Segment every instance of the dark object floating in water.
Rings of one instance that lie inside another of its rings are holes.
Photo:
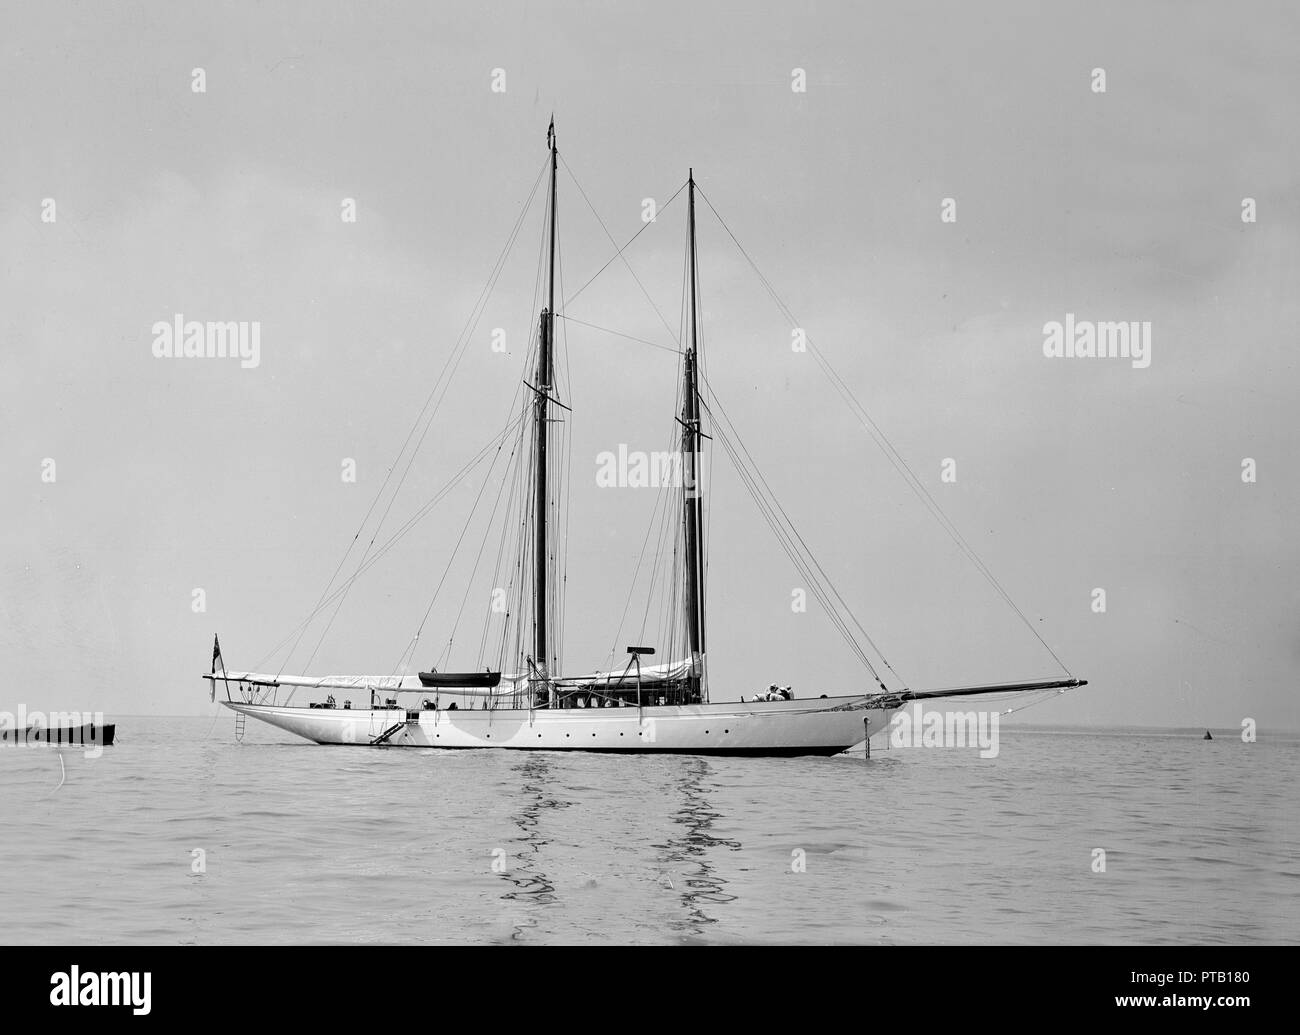
[[[459,673],[418,672],[421,684],[425,687],[455,687],[478,688],[496,688],[501,680],[501,672],[483,672]]]
[[[47,743],[57,745],[93,745],[108,746],[113,744],[115,733],[115,724],[105,724],[98,726],[92,723],[75,726],[61,726],[50,728],[34,726],[21,730],[0,729],[0,742],[25,743]]]
[[[1203,740],[1213,740],[1211,733],[1207,730],[1204,735]]]

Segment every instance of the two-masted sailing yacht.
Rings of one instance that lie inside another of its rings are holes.
[[[963,695],[1058,690],[1085,684],[1074,678],[925,691],[888,686],[864,653],[858,653],[876,683],[871,689],[839,696],[778,688],[748,697],[739,687],[711,695],[706,648],[706,535],[701,453],[704,414],[723,432],[701,388],[696,233],[696,183],[692,172],[687,181],[687,328],[681,339],[680,430],[680,484],[672,518],[674,627],[664,662],[643,664],[664,645],[628,645],[626,667],[568,676],[558,670],[556,559],[563,531],[555,519],[555,412],[569,407],[557,397],[556,360],[556,283],[558,151],[553,122],[547,132],[549,179],[546,296],[533,344],[536,360],[532,382],[525,381],[518,421],[520,470],[515,487],[522,520],[512,523],[518,582],[511,585],[515,637],[509,658],[504,634],[497,666],[462,672],[432,670],[386,676],[312,676],[227,671],[216,641],[208,679],[213,697],[221,686],[241,736],[247,715],[319,743],[382,746],[774,755],[833,755],[885,729],[894,714],[912,700]],[[844,602],[833,589],[818,598],[830,608]],[[299,690],[326,700],[292,702]],[[327,590],[313,615],[338,598]],[[821,568],[814,564],[802,569],[815,580]]]

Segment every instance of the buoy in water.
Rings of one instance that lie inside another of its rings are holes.
[[[1203,740],[1213,740],[1211,733],[1207,730],[1204,735]]]

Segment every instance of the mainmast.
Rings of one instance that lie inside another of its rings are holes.
[[[535,639],[534,646],[534,660],[539,678],[544,681],[549,678],[550,651],[548,637],[548,568],[549,562],[548,519],[548,469],[549,405],[553,384],[553,359],[555,288],[557,169],[557,149],[553,118],[548,128],[547,141],[551,154],[548,301],[540,317],[537,377],[534,406],[535,458],[536,462],[534,508],[535,550],[535,569],[533,610]]]
[[[708,700],[704,672],[705,635],[703,509],[700,457],[700,405],[698,389],[697,266],[695,207],[695,187],[692,168],[688,182],[690,320],[690,339],[684,360],[683,447],[683,497],[684,531],[687,577],[687,640],[692,662],[691,691],[702,700]]]

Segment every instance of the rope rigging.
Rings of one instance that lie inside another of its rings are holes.
[[[445,484],[428,500],[423,504],[364,563],[339,586],[321,598],[320,603],[268,652],[267,658],[273,655],[305,627],[329,604],[339,597],[352,584],[376,564],[480,464],[488,456],[492,454],[498,442],[510,434],[520,422],[521,418],[515,417],[499,432]]]
[[[894,677],[900,678],[855,616],[795,528],[723,411],[724,432],[718,436],[761,514],[843,638],[883,690],[886,686],[842,614],[842,610]],[[684,614],[686,591],[681,544],[672,533],[684,520],[683,502],[678,498],[670,507],[655,503],[611,649],[611,661],[644,563],[651,536],[656,537],[655,559],[665,556],[672,535],[672,557],[667,584],[678,591],[664,594],[660,612],[658,642],[667,646],[668,656],[674,656]],[[689,258],[690,241],[686,241],[682,271],[683,285],[678,332],[673,332],[623,254],[644,228],[617,251],[615,258],[621,258],[678,346],[685,339],[690,275]],[[652,614],[660,565],[652,566],[639,637],[644,641],[646,623]],[[685,352],[592,324],[585,326],[680,355]],[[719,411],[723,410],[701,368],[701,379]],[[673,413],[682,407],[681,387],[679,383]],[[703,339],[701,321],[697,318],[696,335]],[[596,273],[596,277],[613,263],[613,257]],[[712,521],[705,522],[705,535],[711,530]],[[714,411],[706,407],[709,417],[716,422]],[[593,213],[604,229],[604,223],[592,207]],[[701,367],[704,349],[700,346]],[[606,236],[614,243],[606,227]]]
[[[451,353],[446,360],[364,516],[305,623],[294,630],[298,634],[279,667],[277,675],[282,674],[312,620],[319,612],[353,548],[360,537],[389,484],[393,473],[422,422],[424,430],[411,453],[397,485],[393,491],[354,574],[342,585],[349,588],[364,569],[367,556],[382,528],[446,393],[450,383],[503,269],[546,171],[544,163],[537,175],[506,240],[495,261]],[[346,589],[305,667],[309,666],[334,621],[346,595]],[[258,669],[276,654],[293,632],[264,655],[257,665]]]
[[[471,522],[490,480],[505,440],[498,445],[486,475],[449,557],[440,579],[406,653],[394,669],[394,674],[399,673],[412,657],[426,623],[454,562],[461,543],[469,529]],[[508,480],[503,478],[497,492],[492,510],[469,577],[465,594],[448,638],[447,645],[440,660],[445,660],[450,651],[480,560],[493,524],[502,493]],[[513,450],[507,459],[507,466],[514,455]]]
[[[673,420],[694,431],[674,432],[674,443],[684,451],[689,440],[711,459],[713,446],[696,441],[704,414],[714,435],[702,437],[723,449],[759,513],[839,635],[885,693],[890,692],[881,676],[882,668],[906,686],[812,552],[764,476],[706,374],[702,315],[692,317],[697,340],[687,352],[686,291],[694,298],[701,282],[688,241],[679,329],[675,333],[625,255],[650,222],[619,246],[566,161],[559,160],[616,251],[572,296],[564,297],[563,262],[556,259],[554,182],[542,215],[551,222],[551,277],[559,276],[560,308],[566,309],[620,259],[677,347],[672,347],[554,312],[538,366],[554,364],[549,383],[517,386],[506,425],[386,540],[379,540],[514,248],[548,167],[538,174],[462,330],[355,532],[310,613],[270,650],[257,667],[289,644],[276,675],[282,674],[316,618],[330,612],[305,666],[310,666],[332,628],[353,585],[444,498],[491,458],[418,626],[394,668],[395,675],[409,663],[491,485],[496,488],[463,595],[438,663],[447,663],[499,514],[500,535],[477,659],[481,666],[492,636],[492,619],[504,597],[504,614],[496,647],[498,671],[510,654],[519,674],[539,665],[552,680],[560,678],[567,595],[567,540],[572,512],[573,433],[565,416],[541,418],[550,404],[573,395],[567,324],[572,323],[688,358],[684,378],[701,389],[689,392],[693,417],[683,410],[683,384],[677,384]],[[651,619],[658,622],[658,642],[672,659],[680,648],[695,651],[696,625],[687,617],[694,605],[702,612],[712,525],[711,497],[693,504],[700,510],[686,533],[688,494],[665,493],[652,509],[610,653],[612,661],[648,556],[650,569],[639,635],[642,644]],[[937,522],[1068,676],[1069,670],[1013,600],[818,347],[805,338],[819,368],[882,453]],[[704,193],[699,193],[790,326],[801,325]],[[542,346],[547,310],[540,326],[534,321],[526,356],[529,364]],[[367,528],[370,534],[350,574],[338,581]],[[692,604],[688,559],[700,574],[698,595]],[[544,263],[539,255],[533,312],[542,289]],[[682,546],[687,534],[702,537],[705,547]],[[537,415],[538,440],[529,437],[530,410]],[[684,182],[658,211],[663,214],[688,185]],[[522,387],[546,396],[535,402]],[[510,518],[516,505],[523,511],[520,521]],[[698,643],[703,644],[703,617],[699,618]],[[505,587],[499,585],[505,566],[510,568]],[[553,465],[558,483],[545,478]],[[544,636],[538,630],[539,614],[546,625]],[[557,340],[553,321],[563,321]],[[545,545],[547,557],[531,556]],[[560,347],[563,363],[552,353]]]
[[[918,478],[843,379],[808,336],[807,345],[826,377],[904,481],[959,548],[1069,677],[1072,673],[1029,620],[942,509],[922,481]],[[704,193],[700,192],[708,207],[742,255],[790,326],[802,326]]]
[[[653,224],[653,220],[644,222],[642,226],[622,247],[618,247],[617,243],[566,162],[561,159],[566,170],[608,239],[617,249],[616,253],[573,295],[565,299],[562,308],[566,310],[616,259],[622,258],[625,266],[671,336],[672,330],[624,255],[625,251],[647,229]],[[657,210],[656,217],[666,211],[681,192],[687,186],[684,182],[670,197],[663,207]]]
[[[705,386],[713,405],[705,404],[716,439],[724,449],[763,518],[845,642],[884,691],[888,689],[840,612],[846,614],[884,665],[897,678],[901,679],[850,609],[796,529],[745,447],[712,387],[706,380]]]

